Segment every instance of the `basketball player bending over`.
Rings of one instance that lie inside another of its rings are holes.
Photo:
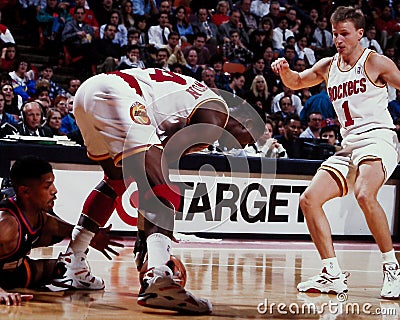
[[[382,298],[398,298],[400,291],[400,269],[393,247],[386,215],[377,200],[377,193],[395,169],[399,160],[398,141],[388,109],[387,83],[400,90],[400,72],[393,62],[388,58],[368,49],[364,49],[359,42],[363,35],[365,22],[363,13],[351,7],[339,6],[331,16],[333,30],[334,42],[338,52],[333,57],[321,59],[311,68],[300,73],[291,71],[287,62],[283,59],[279,59],[272,64],[272,68],[281,78],[285,85],[295,90],[316,85],[323,81],[327,83],[328,91],[341,125],[342,143],[343,149],[325,161],[317,172],[309,186],[301,196],[300,205],[305,216],[310,233],[322,260],[322,273],[298,285],[298,290],[304,292],[318,291],[325,293],[337,293],[347,291],[347,275],[341,271],[334,251],[329,223],[322,208],[323,204],[333,198],[343,196],[352,191],[365,216],[369,228],[382,253],[384,278],[381,293]]]
[[[263,132],[263,124],[254,111],[254,117],[249,112],[248,106],[239,106],[229,110],[224,100],[207,87],[192,78],[159,69],[131,69],[118,72],[97,75],[89,79],[78,89],[74,102],[74,113],[84,139],[89,157],[98,161],[105,173],[104,178],[86,200],[78,224],[74,230],[72,239],[66,253],[58,262],[68,270],[63,277],[54,280],[57,285],[73,284],[70,287],[80,287],[83,282],[86,287],[93,289],[104,289],[104,281],[90,273],[86,260],[85,252],[91,239],[99,227],[106,223],[114,209],[114,200],[123,194],[130,179],[134,179],[138,186],[138,200],[134,201],[144,219],[138,224],[139,232],[147,242],[148,270],[144,275],[137,302],[142,306],[197,313],[211,313],[211,303],[205,299],[197,298],[175,281],[171,270],[167,265],[170,259],[171,238],[173,238],[174,212],[180,208],[180,191],[169,179],[167,161],[177,160],[183,154],[202,149],[216,140],[223,134],[223,128],[234,136],[242,146],[257,139]],[[140,265],[142,259],[138,259]]]

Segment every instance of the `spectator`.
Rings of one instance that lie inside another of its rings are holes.
[[[2,50],[0,64],[1,71],[6,72],[10,72],[13,70],[15,61],[19,56],[17,48],[17,45],[14,43],[5,43],[2,48]]]
[[[60,130],[61,124],[61,120],[62,118],[60,110],[59,110],[55,108],[50,108],[47,112],[45,125],[43,125],[43,128],[47,128],[51,131],[53,136],[58,136],[65,135]]]
[[[232,76],[231,77],[229,85],[224,88],[224,90],[231,93],[234,97],[239,96],[240,98],[244,98],[244,96],[245,92],[244,92],[243,88],[245,84],[245,78],[243,74],[238,73],[234,73],[230,75]]]
[[[222,56],[217,54],[217,55],[212,56],[210,60],[210,66],[214,69],[215,73],[215,83],[218,89],[223,89],[229,85],[229,77],[224,73],[223,69],[223,65],[224,61]]]
[[[65,27],[62,34],[62,41],[65,47],[68,51],[72,58],[82,57],[79,62],[75,64],[77,69],[80,73],[88,71],[89,66],[91,66],[92,56],[93,51],[92,48],[92,40],[94,36],[94,31],[93,27],[89,25],[84,22],[85,17],[86,9],[83,7],[76,6],[75,8],[73,20],[68,22]]]
[[[94,13],[89,7],[85,6],[85,4],[86,0],[75,0],[75,6],[71,6],[69,13],[73,18],[74,16],[75,8],[78,7],[85,7],[85,14],[84,19],[83,21],[94,29],[94,35],[96,38],[99,37],[99,25],[98,21],[97,21]]]
[[[307,123],[308,125],[306,129],[300,134],[300,138],[309,138],[318,139],[320,136],[320,132],[322,125],[323,118],[321,113],[317,112],[312,112],[308,115],[308,119]]]
[[[246,146],[245,150],[246,154],[252,156],[256,156],[272,158],[287,158],[286,150],[284,149],[282,145],[278,143],[276,139],[272,137],[273,135],[273,123],[270,119],[266,119],[264,133],[254,144]]]
[[[280,13],[280,3],[277,1],[273,0],[272,2],[271,0],[270,6],[269,13],[265,16],[262,17],[267,17],[271,19],[273,22],[273,26],[274,28],[279,25],[278,24],[279,17],[281,16]]]
[[[35,77],[34,72],[31,68],[31,65],[24,59],[20,58],[15,61],[13,71],[9,73],[12,79],[12,84],[14,89],[14,93],[20,95],[25,103],[30,97],[34,97],[35,93]]]
[[[286,151],[288,158],[300,158],[302,154],[301,144],[297,143],[297,141],[301,132],[301,123],[299,117],[295,114],[287,116],[283,121],[284,131],[283,135],[275,136],[276,141],[281,144]]]
[[[267,40],[266,37],[266,33],[265,31],[260,29],[255,29],[250,35],[250,37],[249,50],[252,51],[255,56],[262,56],[264,50],[266,46],[270,46],[272,45],[272,41]]]
[[[379,44],[375,39],[376,34],[376,30],[375,26],[370,26],[365,33],[365,35],[362,39],[361,37],[360,43],[362,47],[367,48],[374,50],[380,54],[383,54],[383,52]]]
[[[18,126],[19,135],[29,136],[52,137],[52,133],[50,129],[46,127],[43,127],[43,108],[41,104],[37,101],[32,101],[25,104],[22,108],[22,122]]]
[[[215,54],[217,50],[218,40],[219,27],[211,21],[209,19],[208,10],[203,6],[198,9],[197,14],[197,19],[192,24],[193,30],[195,34],[202,33],[206,35],[206,42],[207,48],[211,51],[210,53],[211,55]]]
[[[279,18],[277,27],[273,29],[273,40],[272,38],[273,46],[274,50],[277,51],[284,49],[285,46],[287,41],[288,37],[294,37],[294,35],[292,31],[288,29],[288,25],[287,18],[283,16]]]
[[[255,0],[251,2],[250,12],[259,18],[261,18],[260,19],[270,13],[270,0]]]
[[[177,63],[170,65],[170,71],[176,73],[183,74],[184,66],[178,63]]]
[[[228,21],[229,19],[228,13],[229,9],[229,4],[227,1],[223,0],[222,0],[218,2],[218,3],[215,10],[215,14],[213,14],[211,18],[211,22],[215,24],[217,27],[221,25],[223,23]]]
[[[106,27],[111,24],[116,26],[117,29],[113,38],[112,42],[119,45],[122,48],[127,46],[128,42],[128,32],[126,28],[122,22],[120,14],[118,10],[113,10],[110,15],[110,19],[107,24],[105,24],[101,25],[100,30],[100,38],[103,39],[104,37]]]
[[[289,88],[284,85],[282,85],[283,91],[275,96],[273,99],[272,104],[272,112],[275,113],[281,111],[280,104],[279,102],[283,96],[286,96],[291,98],[291,103],[294,108],[295,113],[300,116],[300,114],[303,108],[300,98],[296,95],[295,95],[293,90]]]
[[[159,13],[156,4],[154,0],[134,0],[132,1],[133,5],[133,14],[139,16],[145,17],[146,19],[150,17]]]
[[[312,95],[311,91],[309,87],[305,87],[295,91],[295,93],[301,100],[301,105],[302,103],[303,107],[306,102]],[[294,64],[294,70],[300,73],[306,69],[306,64],[305,60],[298,58],[297,58]]]
[[[295,35],[299,33],[301,24],[301,20],[297,17],[297,12],[295,8],[293,7],[286,9],[286,16],[289,30]]]
[[[252,64],[250,68],[244,72],[245,80],[245,84],[244,88],[246,91],[249,90],[255,76],[259,75],[264,76],[265,79],[267,76],[264,72],[265,64],[264,59],[259,56],[252,59]]]
[[[272,70],[271,68],[271,64],[274,60],[274,52],[272,46],[266,46],[263,53],[263,57],[265,65],[264,72],[270,92],[274,95],[278,92],[281,85],[280,79],[278,77]]]
[[[60,52],[61,35],[66,23],[72,20],[72,18],[69,14],[67,9],[68,3],[63,1],[59,2],[56,0],[46,0],[46,6],[38,12],[37,17],[39,24],[41,32],[40,36],[41,38],[40,42],[40,46],[46,46],[46,49],[49,49],[52,55],[58,54],[59,50]]]
[[[188,40],[186,41],[192,42],[194,33],[192,26],[189,22],[187,18],[187,14],[186,9],[184,6],[180,6],[176,8],[175,13],[175,21],[172,28],[177,32],[180,37],[184,37]]]
[[[1,92],[3,93],[5,100],[5,106],[4,108],[6,113],[10,114],[14,117],[16,121],[20,121],[22,103],[23,105],[22,97],[14,93],[14,90],[11,84],[7,83],[4,83],[1,88]]]
[[[70,134],[79,130],[75,120],[75,118],[73,114],[73,104],[74,96],[73,96],[69,98],[65,101],[66,107],[60,109],[62,117],[60,130],[61,132],[66,134]],[[61,97],[60,102],[61,104],[63,101],[63,97]]]
[[[168,43],[168,34],[172,31],[166,26],[169,25],[168,14],[164,13],[161,13],[158,17],[159,24],[157,25],[151,26],[148,31],[149,43],[151,45],[158,49],[162,47]]]
[[[18,132],[17,128],[18,122],[14,116],[10,114],[5,111],[5,98],[4,94],[0,91],[0,138],[4,137],[9,134],[17,134]],[[8,124],[12,126],[12,127],[5,125]]]
[[[311,48],[308,47],[307,38],[304,34],[297,34],[295,38],[296,38],[295,49],[297,58],[303,59],[306,63],[308,67],[309,67],[315,64],[316,60],[314,52]]]
[[[239,30],[230,30],[230,36],[229,41],[225,39],[223,46],[223,54],[224,58],[230,62],[237,63],[241,63],[247,67],[250,63],[253,56],[253,54],[242,42],[240,38]]]
[[[68,86],[65,97],[69,98],[72,96],[74,96],[77,90],[81,84],[81,83],[80,79],[76,78],[70,78],[68,82]]]
[[[320,16],[317,21],[319,26],[315,30],[313,36],[313,41],[312,46],[314,46],[315,55],[317,60],[318,60],[324,57],[331,56],[333,52],[333,38],[331,32],[327,31],[328,22],[328,18],[325,16]]]
[[[192,77],[198,80],[199,81],[201,81],[201,76],[203,69],[199,64],[198,66],[198,59],[197,52],[195,49],[191,49],[186,53],[185,58],[187,62],[184,68],[183,73],[184,74]]]
[[[168,63],[169,57],[169,53],[167,49],[165,48],[159,48],[157,51],[156,55],[156,59],[154,67],[157,68],[164,69],[162,70],[170,71]]]
[[[197,63],[203,67],[209,62],[210,56],[210,52],[206,46],[205,48],[206,38],[206,34],[201,32],[194,34],[194,38],[193,45],[191,46],[186,47],[183,51],[184,55],[186,55],[188,51],[192,50],[192,49],[196,50],[198,59]]]
[[[94,44],[93,51],[94,58],[93,62],[97,67],[97,73],[108,72],[115,71],[119,63],[119,60],[122,55],[122,49],[119,43],[114,43],[115,36],[117,32],[117,27],[113,24],[107,24],[105,28],[103,38],[99,39],[95,39]]]
[[[259,24],[259,28],[260,30],[265,32],[265,38],[264,42],[268,45],[272,46],[274,24],[271,18],[267,16],[266,16],[262,18]]]
[[[251,84],[250,89],[245,96],[245,100],[254,107],[259,108],[257,105],[257,102],[261,102],[262,113],[261,113],[263,120],[267,116],[271,114],[271,105],[272,99],[268,89],[267,83],[265,79],[262,75],[256,75],[254,79],[252,80]]]
[[[97,21],[100,26],[109,22],[112,11],[114,7],[114,5],[113,0],[87,0],[89,6],[93,11],[95,15]]]
[[[255,30],[258,28],[258,17],[251,12],[251,5],[252,1],[250,0],[240,0],[238,3],[238,7],[240,11],[241,15],[241,22],[245,30],[248,34],[250,34]]]
[[[128,31],[132,29],[134,29],[135,23],[135,18],[133,12],[133,5],[131,0],[124,0],[122,1],[121,10],[121,21]]]
[[[296,53],[294,45],[294,37],[289,37],[287,43],[284,48],[283,51],[283,56],[289,64],[289,65],[292,70],[294,69],[294,65],[296,58]]]
[[[320,139],[326,139],[328,144],[332,145],[336,147],[336,150],[340,149],[340,143],[338,139],[338,127],[334,125],[331,125],[321,128],[320,133]]]
[[[230,17],[229,21],[220,25],[218,29],[218,41],[219,43],[223,43],[228,40],[230,40],[230,35],[232,30],[238,31],[240,41],[244,46],[248,45],[249,41],[249,37],[245,30],[244,29],[243,24],[240,22],[241,16],[239,9],[233,9],[230,13]]]
[[[184,57],[184,53],[182,52],[181,47],[179,44],[179,35],[177,32],[173,31],[168,35],[168,43],[165,47],[168,51],[169,55],[168,64],[171,65],[177,63],[182,65],[186,65],[186,61]]]
[[[148,29],[147,24],[147,20],[145,16],[138,16],[137,18],[136,16],[135,27],[137,31],[138,29],[139,33],[139,37],[137,41],[138,45],[143,49],[147,47],[148,47],[149,43]]]
[[[202,72],[202,83],[211,89],[214,89],[214,91],[218,90],[218,89],[215,83],[215,73],[214,69],[210,68],[211,67],[206,67]]]
[[[284,119],[295,114],[295,109],[293,105],[293,103],[290,96],[284,96],[286,95],[282,96],[281,96],[278,102],[279,104],[279,111],[277,111],[273,113],[275,116],[278,115],[283,119]]]
[[[52,79],[54,73],[53,71],[53,67],[49,65],[44,65],[41,70],[39,80],[44,79],[48,81],[49,83],[50,93],[49,95],[52,100],[58,95],[65,95],[66,93],[64,89],[62,88],[55,82]]]
[[[49,96],[50,91],[49,86],[41,86],[36,89],[36,99],[33,101],[37,101],[40,103],[43,110],[43,115],[46,114],[48,109],[51,108],[52,104],[52,101]]]
[[[392,9],[389,5],[385,5],[382,10],[380,15],[375,17],[374,22],[374,24],[379,34],[379,43],[382,44],[382,48],[386,49],[388,42],[391,38],[393,34],[391,30],[389,30],[389,22],[393,25],[395,21],[392,16]]]
[[[125,56],[122,56],[118,66],[117,69],[120,70],[128,69],[133,68],[145,68],[145,66],[144,62],[140,59],[140,49],[138,45],[137,44],[135,45],[129,45],[126,51],[127,51]]]

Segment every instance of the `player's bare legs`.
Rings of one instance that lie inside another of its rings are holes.
[[[341,196],[342,192],[333,175],[325,170],[319,170],[313,178],[311,183],[302,195],[300,199],[300,205],[306,220],[311,237],[321,257],[323,266],[322,273],[308,280],[298,284],[298,290],[304,292],[312,292],[337,293],[347,291],[346,274],[342,273],[335,255],[332,239],[330,226],[322,207],[327,201],[336,197]]]
[[[384,211],[377,200],[377,194],[384,181],[384,173],[380,159],[373,161],[364,161],[359,166],[354,190],[355,196],[365,216],[369,228],[379,248],[382,253],[384,278],[381,294],[382,297],[391,299],[400,297],[400,270],[398,262],[395,256],[390,232],[387,219]]]

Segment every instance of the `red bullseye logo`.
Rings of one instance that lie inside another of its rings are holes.
[[[121,197],[117,197],[115,201],[115,208],[118,215],[122,221],[131,226],[137,226],[138,214],[135,203],[137,203],[137,190],[136,185],[133,191],[131,187],[132,183],[129,187]]]

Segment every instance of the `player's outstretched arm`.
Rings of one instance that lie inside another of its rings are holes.
[[[291,89],[296,90],[307,87],[311,87],[317,85],[323,81],[326,81],[330,65],[332,58],[324,58],[318,61],[313,67],[302,72],[301,73],[291,70],[288,63],[285,58],[279,58],[271,64],[271,67],[274,72],[280,76],[284,84]]]

